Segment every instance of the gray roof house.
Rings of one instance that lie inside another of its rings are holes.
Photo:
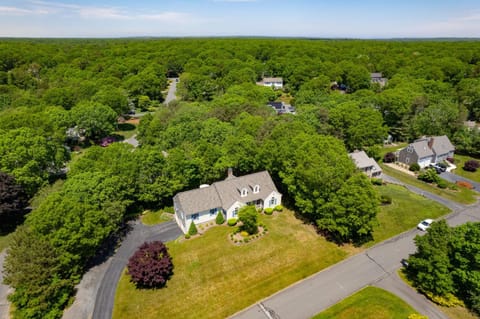
[[[223,214],[226,219],[237,217],[239,208],[246,205],[253,205],[260,208],[274,207],[280,204],[282,195],[279,193],[268,172],[264,171],[239,177],[234,176],[231,169],[229,169],[228,177],[222,181],[216,182],[211,185],[203,184],[200,188],[183,192],[177,193],[173,199],[176,221],[184,233],[188,232],[191,222],[197,224],[214,221],[219,211]]]
[[[368,177],[373,178],[371,177],[380,178],[382,174],[382,171],[380,167],[374,159],[369,157],[368,156],[364,151],[353,151],[355,152],[349,154],[350,157],[354,162],[358,169],[365,173]]]
[[[453,157],[455,148],[446,135],[440,136],[426,137],[418,139],[398,152],[398,161],[410,165],[417,162],[421,168],[423,168],[433,163],[438,163],[444,161],[449,157]]]

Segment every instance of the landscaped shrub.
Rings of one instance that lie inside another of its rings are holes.
[[[216,220],[215,221],[217,225],[220,225],[224,223],[225,221],[225,219],[222,212],[220,211],[219,211],[216,217]]]
[[[443,306],[447,307],[464,306],[464,303],[454,295],[450,293],[449,293],[445,296],[436,296],[431,293],[432,292],[427,292],[426,294],[429,299],[430,299],[437,304]]]
[[[428,319],[428,317],[420,314],[410,314],[407,319]]]
[[[473,189],[473,185],[471,183],[464,181],[457,181],[456,184],[457,185],[461,187],[463,187],[469,189]]]
[[[381,204],[384,205],[388,205],[392,203],[392,197],[388,195],[382,194],[380,197]]]
[[[139,287],[145,287],[149,288],[154,287],[163,287],[173,274],[173,264],[167,248],[161,241],[157,241],[149,243],[144,242],[129,260],[127,265],[128,273],[131,277],[131,281],[135,283]]]
[[[198,232],[197,228],[194,222],[192,221],[189,228],[188,234],[192,236],[196,235]]]
[[[249,236],[248,232],[244,231],[241,231],[240,233],[242,237],[248,237]]]
[[[186,233],[188,234],[185,234],[185,239],[190,239],[191,238],[190,234]]]
[[[448,157],[446,160],[451,163],[454,164],[455,162],[454,158],[452,157]]]
[[[443,179],[439,179],[437,183],[437,186],[442,189],[444,189],[448,187],[448,183],[444,180]]]
[[[169,207],[165,207],[164,206],[163,211],[167,213],[174,214],[174,207],[172,206],[167,206]]]
[[[436,169],[430,168],[432,169],[428,169],[418,175],[418,179],[428,183],[438,183],[438,182],[440,179],[435,170]]]
[[[249,235],[258,233],[258,220],[257,222],[258,214],[254,206],[245,206],[240,209],[238,214],[239,218],[238,219],[243,223],[240,227],[242,231],[246,231]]]
[[[274,207],[274,210],[278,212],[284,211],[283,210],[283,206],[282,205],[278,205]]]
[[[391,163],[395,162],[395,154],[391,152],[384,154],[383,162],[386,163]]]
[[[465,171],[474,172],[479,168],[480,168],[480,162],[476,160],[469,160],[465,162],[463,168]]]
[[[371,183],[374,185],[380,186],[383,185],[383,180],[379,178],[371,178]]]
[[[420,167],[418,163],[414,163],[410,165],[409,170],[413,172],[416,172],[420,170]]]
[[[265,208],[264,211],[265,214],[268,215],[272,215],[273,211],[273,208]]]
[[[235,226],[237,223],[237,219],[235,218],[229,218],[227,222],[228,226]]]

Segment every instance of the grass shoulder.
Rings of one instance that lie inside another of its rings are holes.
[[[379,194],[390,197],[392,200],[391,204],[381,206],[377,218],[379,223],[375,226],[373,235],[375,240],[365,245],[368,247],[415,227],[420,221],[426,218],[432,218],[434,219],[447,214],[451,211],[448,208],[434,201],[411,192],[403,186],[388,184],[375,187]]]
[[[410,314],[417,313],[412,307],[395,295],[382,289],[375,287],[367,287],[338,303],[312,318],[313,319],[328,319],[332,318],[339,319],[366,319],[370,318],[381,319],[406,319]]]
[[[475,160],[480,161],[480,159],[467,156],[463,155],[457,155],[457,153],[454,157],[455,161],[455,164],[457,167],[454,171],[455,174],[463,177],[480,183],[480,169],[475,172],[464,171],[463,167],[466,161],[471,160]]]
[[[477,195],[474,191],[461,187],[460,186],[458,190],[442,189],[439,188],[421,181],[414,177],[406,174],[382,164],[381,166],[385,174],[393,177],[404,183],[408,184],[450,200],[463,204],[472,204],[476,202],[476,197]]]

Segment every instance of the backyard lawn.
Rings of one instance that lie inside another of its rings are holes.
[[[447,214],[450,210],[444,206],[437,203],[426,198],[411,192],[401,185],[391,185],[375,186],[379,194],[388,196],[392,198],[392,204],[382,206],[378,215],[379,224],[374,229],[374,241],[367,244],[369,246],[387,239],[414,227],[422,220],[428,218],[434,219]]]
[[[313,319],[328,319],[332,318],[339,319],[406,319],[410,314],[417,313],[412,307],[396,296],[382,289],[374,287],[367,287],[333,306],[312,318]]]
[[[477,193],[471,190],[461,187],[457,190],[441,189],[439,188],[421,181],[416,178],[401,172],[395,169],[382,164],[381,166],[384,173],[390,176],[395,178],[404,183],[409,184],[442,197],[459,203],[466,204],[470,204],[475,203],[476,199]]]
[[[168,213],[163,211],[163,210],[154,211],[146,210],[140,217],[143,224],[148,225],[154,225],[162,223],[168,221],[172,220],[174,218],[173,214]]]
[[[464,163],[469,160],[475,160],[480,161],[479,159],[474,158],[467,156],[460,155],[456,155],[454,156],[455,162],[454,164],[458,167],[452,172],[458,175],[472,180],[478,182],[480,182],[480,169],[475,172],[470,172],[463,170]]]

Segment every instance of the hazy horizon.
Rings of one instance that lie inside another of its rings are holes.
[[[133,4],[126,0],[73,0],[53,1],[31,0],[0,0],[0,37],[7,38],[96,38],[167,37],[171,38],[186,37],[269,37],[339,39],[424,39],[447,38],[480,38],[480,4],[473,0],[459,0],[455,1],[443,0],[406,1],[391,3],[375,0],[356,1],[350,0],[339,2],[303,0],[294,1],[270,0],[195,0],[159,1],[145,0],[137,1]]]

